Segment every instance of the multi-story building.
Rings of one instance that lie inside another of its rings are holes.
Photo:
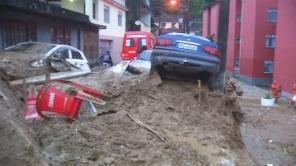
[[[110,54],[112,58],[113,63],[118,63],[121,59],[121,55],[120,57],[122,47],[123,37],[126,30],[126,13],[127,9],[125,5],[125,0],[98,0],[98,16],[97,14],[98,23],[103,25],[107,27],[105,30],[101,30],[100,33],[100,55],[106,54],[107,50]]]
[[[269,0],[251,1],[245,0],[242,1],[241,14],[241,30],[240,35],[235,38],[236,41],[240,43],[240,51],[238,63],[240,78],[244,81],[251,84],[258,85],[264,85],[272,83],[273,73],[273,69],[275,48],[276,34],[277,12],[277,4],[278,0]]]
[[[269,84],[273,81],[276,81],[281,84],[285,95],[292,93],[292,87],[296,82],[296,75],[293,70],[296,60],[296,56],[294,56],[294,52],[296,52],[296,38],[294,30],[296,25],[296,20],[292,18],[296,15],[296,1],[292,0],[262,0],[258,1],[252,0],[230,0],[229,17],[227,56],[227,70],[248,83],[256,85]],[[219,4],[218,0],[205,8],[204,12],[203,27],[204,37],[216,32],[219,22],[216,9]],[[216,14],[212,14],[215,9]]]
[[[276,41],[277,6],[278,0],[230,0],[228,36],[227,51],[227,70],[232,73],[236,73],[242,80],[248,83],[256,85],[262,85],[271,84],[273,76],[274,57]],[[204,25],[203,34],[206,36],[215,34],[219,37],[218,31],[219,19],[219,8],[220,4],[218,0],[206,7],[204,14]]]
[[[127,9],[125,5],[125,0],[61,0],[56,2],[50,2],[53,4],[57,4],[67,9],[82,13],[88,15],[91,23],[105,26],[106,28],[99,31],[100,37],[94,33],[98,31],[93,31],[85,35],[85,40],[87,40],[89,44],[88,50],[98,50],[97,57],[101,56],[109,52],[112,58],[114,64],[121,60],[120,55],[122,47],[122,42],[124,34],[126,30],[126,13]]]
[[[83,10],[84,6],[83,3],[77,3],[73,0],[56,1],[59,2],[55,4],[50,0],[28,0],[24,1],[20,0],[15,0],[13,1],[0,1],[0,48],[4,48],[25,41],[36,41],[50,43],[69,44],[85,52],[87,58],[91,60],[96,58],[98,54],[98,46],[93,44],[93,42],[98,42],[98,30],[105,27],[95,23],[91,22],[88,16],[84,14]],[[63,8],[66,6],[70,8],[75,8],[75,10]],[[60,5],[62,4],[68,4],[66,5]],[[93,40],[89,39],[93,38]]]
[[[215,2],[211,3],[204,7],[203,12],[203,19],[202,34],[204,37],[208,37],[212,35],[214,35],[217,37],[218,37],[219,19],[220,9],[220,5],[219,1],[213,1]]]
[[[273,74],[273,70],[275,47],[276,34],[277,12],[277,0],[262,0],[258,1],[232,0],[230,2],[229,25],[227,55],[227,70],[239,76],[245,82],[256,85],[267,85],[272,82]]]
[[[296,20],[295,18],[296,14],[296,0],[278,0],[278,12],[277,23],[275,52],[275,56],[274,60],[275,62],[274,75],[274,79],[281,84],[285,95],[293,92],[292,89],[293,84],[296,84],[296,74],[294,70],[296,63],[296,32],[295,34]]]
[[[239,76],[240,67],[239,69],[240,55],[241,37],[241,12],[242,2],[243,1],[239,0],[232,1],[234,0],[230,1],[229,13],[229,20],[228,35],[227,54],[227,70],[232,72],[235,76]]]

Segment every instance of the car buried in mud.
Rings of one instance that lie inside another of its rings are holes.
[[[181,33],[168,33],[158,37],[153,54],[153,66],[157,68],[162,71],[165,70],[169,70],[178,72],[187,73],[199,74],[205,76],[208,80],[208,84],[210,88],[215,88],[214,85],[217,75],[220,69],[221,59],[221,53],[217,44],[203,37],[199,36]]]
[[[87,59],[83,53],[79,50],[71,46],[66,45],[54,44],[43,43],[37,42],[24,42],[7,48],[0,52],[0,70],[11,78],[21,78],[39,75],[50,73],[56,71],[81,70],[90,70]]]

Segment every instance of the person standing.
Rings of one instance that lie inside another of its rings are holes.
[[[280,98],[282,90],[281,86],[278,82],[274,81],[271,86],[272,91],[272,95],[275,99],[276,104],[277,103],[279,98]]]
[[[109,51],[106,51],[106,53],[102,55],[101,59],[101,63],[103,64],[107,64],[111,66],[113,65],[112,59]]]

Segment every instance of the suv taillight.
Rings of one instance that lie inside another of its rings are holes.
[[[208,46],[204,46],[203,48],[205,52],[212,54],[212,55],[221,56],[221,53],[219,49],[214,47]]]
[[[157,39],[156,44],[158,46],[168,46],[172,44],[172,40],[168,39]]]

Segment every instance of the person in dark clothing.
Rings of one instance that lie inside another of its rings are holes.
[[[113,64],[111,56],[109,51],[105,51],[107,52],[101,56],[101,63],[104,64],[105,63],[110,64],[111,67]]]

